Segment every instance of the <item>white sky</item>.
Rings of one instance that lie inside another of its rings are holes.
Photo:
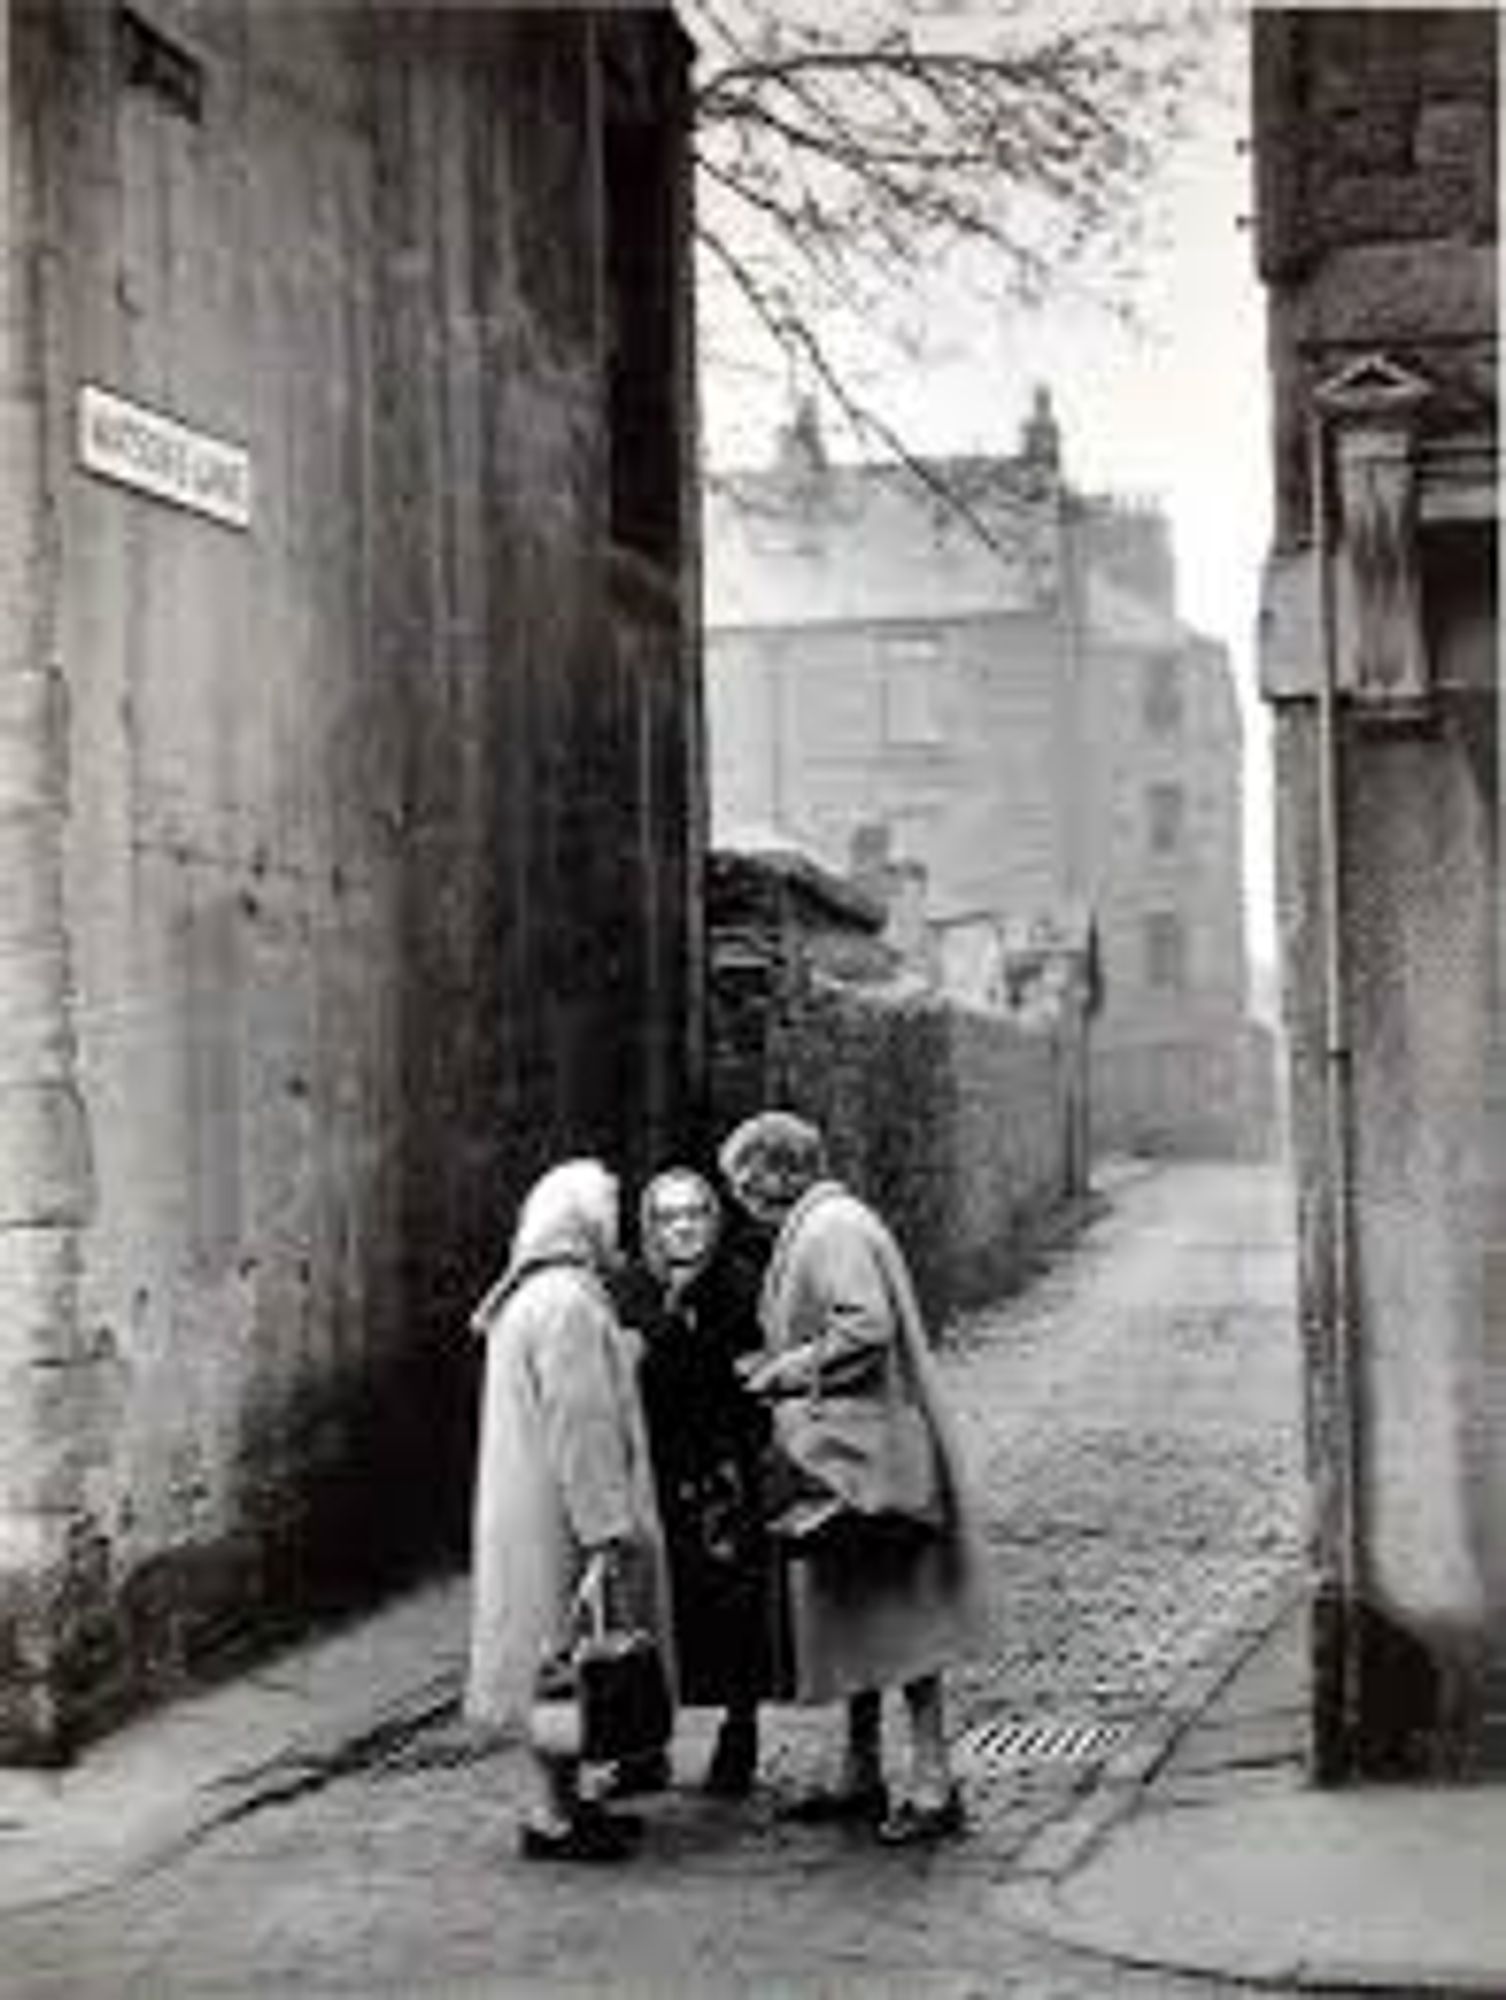
[[[901,365],[876,350],[844,349],[844,363],[910,447],[922,453],[1013,450],[1034,381],[1049,382],[1062,430],[1065,470],[1077,486],[1157,496],[1172,518],[1182,616],[1229,645],[1246,721],[1246,869],[1251,950],[1267,964],[1275,957],[1267,729],[1256,690],[1253,644],[1259,573],[1269,534],[1268,406],[1262,293],[1253,268],[1249,161],[1240,147],[1248,132],[1245,34],[1231,29],[1216,81],[1150,197],[1135,298],[1141,329],[1131,333],[1100,307],[1063,299],[1033,314],[987,306],[958,274],[938,274],[927,310],[928,356],[923,364]],[[787,388],[776,379],[722,372],[709,354],[705,390],[706,439],[713,464],[762,462],[786,407]],[[857,448],[833,436],[838,456]]]

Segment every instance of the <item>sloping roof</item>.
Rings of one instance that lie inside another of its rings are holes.
[[[936,619],[1030,611],[1056,580],[1058,526],[1053,488],[1033,465],[1018,460],[957,458],[926,462],[936,479],[960,495],[992,541],[900,463],[792,468],[721,475],[708,486],[705,572],[707,623],[712,628]]]
[[[773,845],[737,844],[757,837],[744,834],[718,840],[710,856],[712,873],[724,876],[744,869],[780,879],[796,891],[802,901],[842,927],[876,933],[882,930],[888,918],[883,905],[849,880],[825,867],[816,857],[784,837],[775,835]]]

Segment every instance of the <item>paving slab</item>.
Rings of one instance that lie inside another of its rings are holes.
[[[1289,1611],[1212,1692],[1142,1788],[1106,1820],[1102,1793],[1023,1857],[1031,1873],[1000,1891],[999,1914],[1037,1935],[1120,1964],[1307,1990],[1506,1994],[1506,1785],[1393,1785],[1319,1791],[1304,1776],[1300,1609]],[[1056,1871],[1039,1864],[1054,1853],[1065,1858]]]
[[[1038,1881],[1001,1892],[1000,1914],[1056,1941],[1129,1965],[1317,1989],[1506,1994],[1506,1787],[1449,1790],[1394,1789],[1326,1794],[1310,1792],[1141,1812],[1112,1832],[1080,1871],[1056,1883]]]
[[[375,1732],[407,1728],[453,1702],[460,1675],[459,1646],[466,1629],[466,1582],[448,1577],[398,1597],[359,1620],[296,1644],[243,1674],[144,1714],[88,1749],[75,1765],[56,1771],[0,1771],[0,1914],[41,1907],[106,1887],[153,1867],[216,1824],[241,1814],[259,1799],[285,1794]]]

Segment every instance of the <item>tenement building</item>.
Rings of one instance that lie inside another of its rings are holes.
[[[1080,495],[1066,482],[1050,401],[1039,393],[1015,457],[848,464],[829,460],[812,407],[802,407],[769,468],[721,476],[709,487],[707,523],[707,690],[713,824],[718,845],[775,830],[840,869],[871,852],[876,834],[894,872],[924,871],[928,916],[942,938],[1097,927],[1103,1006],[1095,1027],[1093,1126],[1099,1147],[1226,1152],[1260,1142],[1269,1105],[1267,1041],[1247,1016],[1243,914],[1240,715],[1225,650],[1177,617],[1168,526],[1158,510]]]
[[[0,1453],[0,1751],[45,1758],[198,1658],[418,1560],[463,1519],[475,1358],[464,1316],[497,1267],[525,1183],[561,1153],[598,1149],[629,1171],[677,1144],[695,1078],[702,811],[688,329],[686,44],[667,10],[375,4],[375,0],[0,0]]]
[[[1268,575],[1262,674],[1275,717],[1281,922],[1301,1219],[1300,1277],[1317,1555],[1312,1631],[1313,1742],[1320,1775],[1459,1768],[1506,1761],[1506,1091],[1503,1081],[1497,395],[1497,17],[1493,9],[1288,9],[1254,14],[1258,256],[1268,295],[1275,415],[1275,540]]]

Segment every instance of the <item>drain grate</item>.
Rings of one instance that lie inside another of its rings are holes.
[[[1044,1765],[1081,1765],[1101,1762],[1127,1735],[1127,1725],[1094,1717],[1036,1715],[1027,1717],[995,1717],[969,1728],[959,1739],[955,1748],[960,1759],[989,1770]]]

